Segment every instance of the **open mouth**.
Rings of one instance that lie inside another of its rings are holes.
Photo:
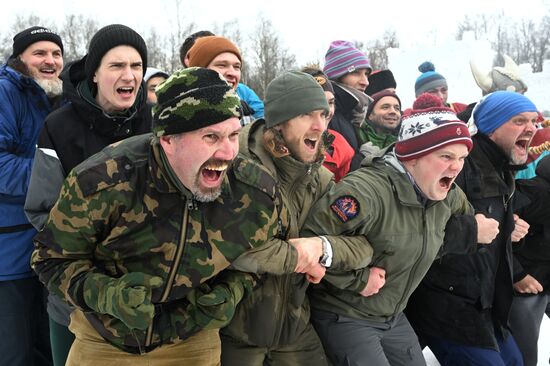
[[[309,149],[314,150],[316,149],[318,139],[306,138],[304,139],[304,143]]]
[[[55,68],[45,67],[46,68],[41,68],[40,71],[43,74],[54,76],[56,71]]]
[[[208,162],[202,167],[201,171],[201,175],[203,180],[206,184],[211,186],[218,185],[229,165],[227,161],[215,161],[213,162]]]
[[[529,141],[528,139],[520,139],[516,141],[515,146],[519,148],[520,150],[524,150],[526,151],[528,147]]]
[[[132,87],[120,87],[116,90],[118,94],[125,97],[129,97],[133,94],[134,88]]]
[[[449,190],[454,180],[454,177],[444,177],[440,179],[439,182],[440,187],[446,190]]]

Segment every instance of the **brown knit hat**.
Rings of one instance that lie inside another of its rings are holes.
[[[195,43],[188,52],[189,62],[189,67],[197,66],[206,68],[215,57],[221,53],[228,52],[235,54],[242,63],[242,57],[239,48],[227,38],[219,36],[209,36],[205,37],[202,37],[196,40]]]

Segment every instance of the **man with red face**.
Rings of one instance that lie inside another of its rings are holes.
[[[69,329],[76,335],[66,364],[79,366],[104,364],[172,366],[186,364],[201,366],[218,366],[220,361],[220,342],[218,330],[231,319],[237,303],[251,287],[239,282],[227,284],[219,273],[241,254],[252,247],[261,246],[279,234],[287,221],[276,208],[280,201],[275,182],[256,164],[238,157],[241,109],[240,101],[233,89],[217,72],[202,68],[186,68],[175,73],[156,89],[158,102],[153,109],[153,133],[143,134],[112,144],[71,170],[42,230],[35,238],[33,267],[50,291],[73,306]],[[127,62],[115,63],[112,72],[131,78],[132,68]],[[103,77],[94,72],[98,81]]]
[[[536,131],[537,109],[529,99],[521,94],[507,91],[498,91],[484,97],[475,107],[473,117],[478,132],[473,136],[474,148],[466,160],[464,168],[457,181],[478,213],[498,221],[498,234],[490,244],[469,255],[449,255],[435,262],[409,302],[407,313],[415,330],[433,352],[442,365],[523,365],[522,356],[510,331],[509,316],[514,293],[513,280],[519,280],[519,268],[513,265],[512,242],[517,242],[526,235],[529,225],[514,213],[521,207],[520,193],[515,192],[514,171],[520,169],[527,160],[529,145]]]
[[[42,364],[47,365],[51,363],[47,321],[45,314],[44,289],[29,266],[32,249],[32,237],[37,233],[24,215],[23,207],[29,184],[29,179],[37,140],[45,118],[53,109],[54,104],[62,90],[62,83],[59,76],[63,66],[63,46],[60,36],[51,30],[40,26],[33,26],[18,33],[13,39],[13,52],[6,64],[0,67],[0,169],[2,173],[0,177],[0,278],[0,313],[2,317],[0,353],[3,364],[16,366],[23,365]]]
[[[359,169],[345,177],[323,196],[313,207],[302,231],[305,235],[318,234],[366,236],[374,252],[367,266],[357,271],[347,272],[328,270],[320,284],[312,287],[309,292],[312,309],[312,322],[320,337],[332,365],[426,365],[416,336],[403,312],[410,296],[436,257],[453,252],[473,251],[476,247],[475,237],[458,244],[444,240],[446,223],[454,215],[470,217],[473,222],[473,211],[464,194],[454,183],[473,144],[466,125],[459,120],[451,109],[443,107],[439,99],[429,96],[427,101],[420,99],[415,102],[412,113],[403,120],[397,142],[389,146],[381,155],[366,158]],[[496,233],[490,228],[480,225],[479,235]],[[487,238],[479,238],[479,242],[488,242]]]

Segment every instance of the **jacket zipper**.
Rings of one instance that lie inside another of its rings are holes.
[[[173,282],[180,264],[183,252],[185,245],[185,241],[187,229],[187,225],[189,214],[189,210],[194,208],[194,202],[188,200],[187,204],[184,205],[182,223],[181,227],[180,236],[177,249],[170,270],[167,282],[162,295],[159,301],[161,303],[166,301],[171,291]],[[152,342],[153,332],[153,323],[151,323],[147,330],[146,340],[145,345],[146,347],[150,346]]]
[[[422,209],[422,214],[423,238],[421,252],[418,260],[411,269],[409,277],[407,281],[407,284],[400,300],[397,304],[394,311],[393,316],[397,315],[397,310],[400,306],[405,300],[407,292],[408,293],[417,268],[422,260],[426,251],[427,244],[426,241],[427,234],[426,215],[426,209],[424,206]]]

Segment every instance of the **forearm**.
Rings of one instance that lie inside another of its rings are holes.
[[[262,245],[258,247],[249,250],[243,254],[232,263],[230,268],[245,272],[248,272],[260,274],[267,273],[275,275],[280,275],[293,273],[297,265],[298,255],[296,249],[286,241],[276,238],[272,238]]]
[[[368,282],[370,271],[370,267],[366,267],[353,271],[342,271],[328,270],[323,278],[323,282],[327,282],[331,285],[341,290],[346,290],[354,292],[359,293],[365,288]]]
[[[337,236],[331,235],[325,235],[332,247],[333,255],[331,267],[332,270],[342,270],[342,271],[358,269],[365,267],[371,263],[373,252],[372,247],[365,236],[361,235],[353,236],[347,236],[341,235]]]

